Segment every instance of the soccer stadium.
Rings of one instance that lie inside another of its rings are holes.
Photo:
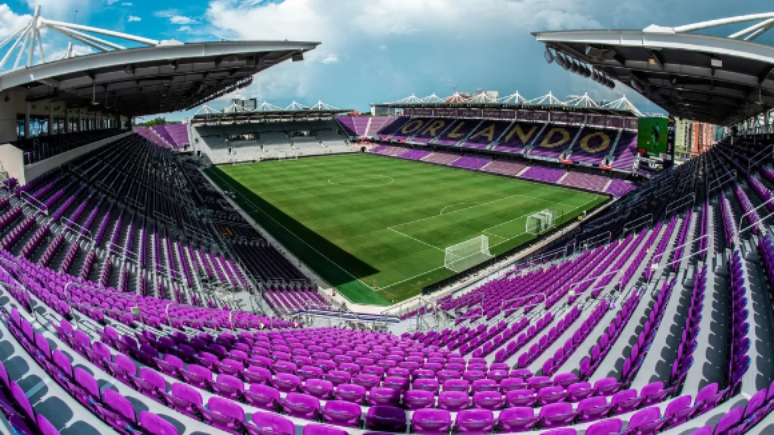
[[[351,434],[730,435],[774,433],[774,48],[755,39],[774,27],[774,12],[732,17],[672,27],[653,25],[641,30],[565,30],[532,33],[548,65],[610,90],[624,88],[659,106],[665,113],[643,114],[627,97],[599,102],[587,94],[560,99],[551,92],[535,98],[483,91],[370,103],[370,115],[322,103],[281,106],[237,96],[267,70],[305,62],[322,42],[278,40],[161,41],[114,30],[50,19],[39,6],[0,45],[0,275],[0,433],[32,435],[342,435]],[[683,161],[675,158],[680,118],[720,127],[717,143]],[[140,126],[137,119],[183,111],[192,114],[185,122]],[[54,32],[72,41],[60,56],[45,55]],[[729,37],[703,33],[727,26],[736,29]],[[73,42],[94,50],[79,54]]]

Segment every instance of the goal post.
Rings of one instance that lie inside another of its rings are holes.
[[[463,242],[446,248],[445,253],[444,267],[458,273],[477,265],[493,257],[489,250],[489,237],[482,235]]]
[[[544,233],[554,227],[556,223],[556,212],[546,209],[527,217],[526,226],[526,231],[528,234],[537,235]]]

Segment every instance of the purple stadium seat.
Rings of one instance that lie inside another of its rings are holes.
[[[625,434],[628,435],[655,435],[664,426],[665,420],[660,419],[661,415],[660,408],[656,407],[651,407],[642,410],[634,414],[631,418]]]
[[[378,387],[373,387],[368,394],[368,401],[371,406],[378,405],[396,406],[399,404],[401,396],[401,392],[392,388]]]
[[[278,409],[280,400],[280,394],[278,390],[267,385],[257,384],[251,384],[248,389],[243,393],[246,401],[251,405],[264,410],[274,411]]]
[[[103,390],[103,399],[104,407],[98,407],[97,410],[100,416],[107,424],[111,426],[119,432],[126,435],[132,435],[137,425],[136,415],[132,405],[128,400],[115,390],[109,389]]]
[[[320,401],[314,397],[308,395],[297,393],[288,393],[283,400],[280,401],[284,412],[290,416],[310,420],[316,420],[320,414]]]
[[[428,408],[433,408],[435,405],[435,395],[433,392],[422,390],[409,390],[404,395],[403,402],[406,408],[410,410],[414,410]]]
[[[41,435],[60,435],[60,432],[56,430],[56,429],[44,416],[39,414],[37,417],[37,422]]]
[[[361,407],[350,402],[332,400],[327,402],[322,412],[323,420],[327,423],[349,427],[358,427],[362,415],[362,411]]]
[[[302,381],[300,377],[287,373],[277,373],[272,381],[272,383],[279,391],[289,393],[293,392],[297,392],[301,390]]]
[[[574,420],[577,413],[573,411],[573,406],[569,403],[555,403],[540,408],[539,419],[541,426],[548,428],[560,427],[569,425]]]
[[[537,400],[537,396],[533,390],[529,389],[516,389],[507,392],[505,398],[507,403],[509,407],[533,406]]]
[[[251,422],[244,425],[250,435],[295,435],[295,427],[292,421],[278,415],[268,413],[258,412],[253,414]]]
[[[579,402],[577,409],[578,414],[577,418],[579,422],[586,422],[598,420],[605,417],[610,410],[610,406],[608,406],[606,397],[590,397],[592,398],[585,399]]]
[[[139,417],[140,426],[150,435],[178,435],[179,433],[176,427],[161,417],[147,411],[141,411]]]
[[[481,392],[477,392],[473,394],[473,404],[475,407],[487,410],[497,410],[503,407],[505,400],[502,394],[496,391],[483,391]]]
[[[231,433],[238,434],[243,431],[245,420],[245,416],[244,409],[239,405],[231,401],[215,396],[211,396],[207,403],[207,408],[201,408],[202,414],[206,422],[214,427]]]
[[[368,410],[365,421],[366,425],[366,429],[371,430],[391,432],[405,432],[407,427],[406,416],[405,411],[397,407],[385,406],[371,406]]]
[[[529,407],[515,407],[502,410],[498,418],[498,425],[501,432],[523,432],[528,431],[534,428],[538,421],[534,414],[534,410]]]
[[[444,410],[453,412],[462,410],[468,408],[470,404],[470,398],[467,393],[456,391],[451,391],[447,392],[442,392],[438,398],[438,407]]]
[[[450,413],[444,410],[430,409],[417,410],[412,416],[411,423],[413,433],[429,435],[444,435],[450,431],[452,422]]]
[[[340,429],[326,426],[311,424],[305,426],[302,432],[302,435],[348,435],[347,431]]]
[[[483,435],[492,431],[495,425],[494,413],[490,410],[480,409],[473,409],[471,410],[463,410],[458,413],[455,422],[455,431],[460,433],[477,434]]]
[[[338,400],[342,400],[358,404],[364,403],[368,391],[363,387],[358,385],[350,384],[342,384],[337,386],[335,392],[335,396]]]
[[[192,387],[182,383],[175,383],[171,385],[170,393],[163,395],[164,399],[167,405],[180,412],[194,418],[199,418],[201,408],[203,404],[203,400],[199,391]]]
[[[621,431],[623,424],[622,420],[618,419],[608,419],[593,424],[587,428],[585,434],[590,435],[618,435]]]

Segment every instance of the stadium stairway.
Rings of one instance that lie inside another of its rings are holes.
[[[650,311],[649,303],[653,301],[652,297],[654,289],[659,288],[660,282],[655,281],[650,285],[638,285],[636,282],[629,285],[633,288],[644,288],[645,291],[634,313],[624,329],[615,342],[612,348],[599,365],[599,366],[589,379],[591,383],[613,376],[617,376],[624,362],[625,356],[630,353],[626,349],[631,349],[632,343],[629,338],[632,337],[635,341],[641,327],[640,322],[635,319],[642,319],[642,323],[647,319],[647,315]],[[645,273],[649,266],[649,262],[646,258],[646,261],[642,261],[634,275],[636,277]],[[667,234],[668,226],[664,225],[654,240],[653,246],[664,237],[671,236]],[[656,253],[651,251],[651,248],[647,248],[649,257]],[[626,300],[625,296],[622,300]]]

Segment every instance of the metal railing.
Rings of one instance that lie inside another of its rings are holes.
[[[711,196],[712,193],[719,189],[721,189],[730,183],[736,181],[736,174],[733,172],[728,172],[715,179],[710,182],[708,196]]]
[[[683,256],[664,265],[666,267],[664,268],[669,267],[680,263],[684,260],[695,256],[708,251],[710,249],[709,244],[704,248],[699,250],[693,253],[687,254]]]
[[[38,212],[48,216],[48,207],[43,203],[25,191],[26,192],[21,192],[20,197],[26,204],[34,209]]]
[[[635,232],[633,231],[651,225],[653,221],[653,216],[652,212],[647,214],[642,216],[631,221],[625,225],[623,231],[622,236],[625,237],[629,231]]]
[[[757,210],[766,206],[774,201],[774,196],[765,202],[756,207],[742,215],[739,220],[739,224],[737,230],[738,237],[751,229],[767,219],[773,215],[774,215],[774,212],[771,212],[761,218],[759,215],[758,219],[751,223],[746,227],[742,228],[743,223],[746,217],[753,214],[757,214]]]
[[[593,236],[588,239],[582,240],[581,244],[585,252],[586,250],[593,249],[600,245],[611,243],[610,242],[612,238],[612,231],[607,231],[595,236]]]
[[[774,155],[774,145],[767,146],[748,160],[748,173],[751,172],[752,168],[757,166],[760,163],[767,159],[771,159]]]
[[[669,216],[672,212],[680,209],[684,207],[690,203],[691,205],[695,204],[696,198],[695,192],[684,196],[678,199],[671,202],[667,207],[665,216]]]

